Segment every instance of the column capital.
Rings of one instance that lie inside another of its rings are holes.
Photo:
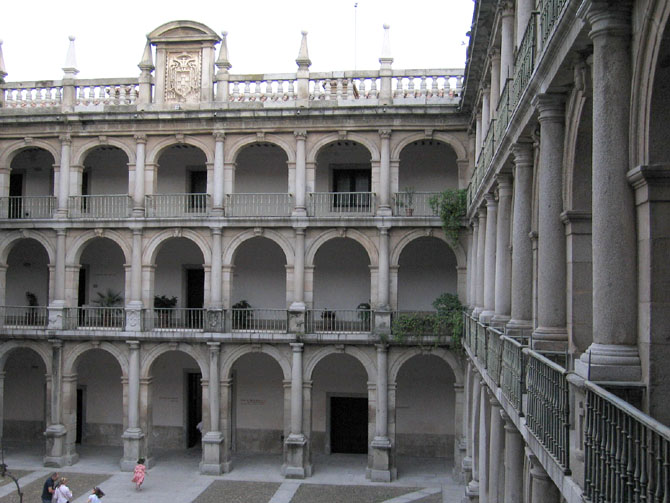
[[[496,181],[498,185],[499,197],[501,197],[504,195],[511,196],[512,192],[512,178],[510,174],[505,173],[501,173],[496,176]]]
[[[498,203],[492,193],[488,193],[484,195],[485,202],[486,200],[486,205],[487,209],[493,209],[497,208]]]
[[[504,17],[514,16],[515,13],[514,2],[510,0],[504,0],[498,4],[498,8],[501,13],[501,16]]]
[[[214,353],[218,354],[220,352],[221,348],[221,343],[219,342],[206,342],[207,345],[210,353]]]
[[[222,234],[223,230],[221,227],[211,227],[210,230],[213,236],[220,235]]]
[[[136,340],[129,340],[125,343],[128,344],[130,350],[136,350],[140,349],[140,341]]]
[[[388,235],[389,231],[389,228],[387,227],[378,227],[380,235]]]
[[[302,343],[290,343],[293,353],[298,353],[303,352],[304,348],[304,344]]]
[[[535,96],[532,102],[532,106],[538,110],[539,114],[538,119],[540,123],[545,122],[560,122],[564,120],[565,114],[565,95],[558,93],[543,93]]]
[[[530,168],[533,166],[534,156],[534,151],[532,139],[528,139],[527,141],[518,141],[511,146],[511,150],[514,157],[514,161],[515,167]]]
[[[387,353],[389,348],[388,344],[380,343],[382,344],[375,344],[375,348],[376,346],[377,353]]]
[[[212,135],[214,138],[215,142],[222,142],[225,140],[225,136],[226,136],[225,132],[220,131],[216,131],[212,133]]]
[[[392,134],[392,130],[390,129],[381,129],[378,131],[381,138],[384,139],[388,139],[390,138]]]
[[[71,135],[69,134],[64,134],[59,136],[59,140],[60,140],[62,144],[70,145],[72,141]]]
[[[135,134],[133,137],[135,140],[137,144],[146,144],[147,140],[147,138],[146,134]]]
[[[57,236],[66,236],[67,234],[67,230],[62,228],[57,228],[56,231]]]
[[[294,136],[295,136],[297,140],[306,140],[307,135],[307,131],[305,130],[297,130],[295,131],[294,132]]]
[[[49,339],[48,342],[55,348],[62,348],[63,346],[63,341],[60,339]]]
[[[477,215],[479,219],[481,226],[481,222],[486,220],[487,214],[487,207],[485,206],[480,206],[477,210]]]
[[[614,36],[630,36],[631,32],[631,12],[632,2],[629,0],[586,0],[581,6],[578,11],[578,16],[587,21],[592,26],[588,36],[593,40],[603,35]]]

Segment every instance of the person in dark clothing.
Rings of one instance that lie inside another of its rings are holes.
[[[44,483],[43,490],[41,498],[43,503],[51,503],[53,495],[55,483],[59,476],[57,472],[53,472],[50,476]]]

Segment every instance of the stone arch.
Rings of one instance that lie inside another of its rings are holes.
[[[125,143],[115,138],[107,138],[103,144],[100,140],[96,139],[86,142],[77,149],[73,156],[73,165],[83,165],[84,161],[90,152],[94,150],[95,148],[109,146],[115,147],[121,150],[126,154],[129,164],[133,164],[136,162],[135,151]]]
[[[452,243],[440,232],[429,235],[426,234],[425,230],[413,230],[403,236],[391,251],[390,258],[390,263],[391,267],[397,267],[399,264],[399,259],[404,249],[408,244],[416,239],[424,237],[432,237],[440,240],[446,243],[447,245],[453,252],[456,257],[457,263],[457,267],[466,267],[466,254],[459,242],[456,246]]]
[[[663,44],[664,34],[670,14],[670,3],[664,0],[648,1],[646,11],[640,15],[641,25],[639,32],[639,40],[636,53],[632,55],[633,71],[631,86],[631,113],[630,150],[629,157],[631,166],[645,165],[650,163],[650,140],[654,85],[658,60]]]
[[[314,240],[306,250],[305,257],[305,266],[314,266],[314,259],[318,250],[323,244],[332,239],[342,237],[350,238],[359,243],[366,250],[370,262],[370,266],[374,267],[378,265],[378,251],[377,247],[371,239],[360,231],[352,229],[348,230],[344,235],[341,235],[341,230],[333,229],[320,234],[318,238]]]
[[[190,344],[184,343],[162,343],[154,346],[147,351],[142,353],[140,372],[140,377],[145,379],[150,377],[150,371],[153,364],[159,356],[171,351],[180,351],[192,357],[198,365],[204,380],[209,376],[209,369],[208,356],[200,347],[196,347]]]
[[[456,136],[447,133],[443,133],[433,133],[433,136],[428,137],[423,133],[417,133],[404,138],[394,146],[391,152],[391,161],[398,161],[400,157],[400,154],[405,147],[415,141],[420,140],[425,140],[430,139],[439,141],[451,147],[457,155],[457,161],[462,161],[468,158],[466,147],[462,143]]]
[[[282,370],[285,380],[291,380],[291,366],[288,360],[275,346],[264,344],[257,346],[245,344],[241,345],[229,352],[225,353],[221,363],[221,379],[228,379],[233,366],[238,359],[246,354],[255,353],[264,353],[271,357],[278,363]]]
[[[12,143],[3,149],[3,153],[0,156],[0,166],[5,166],[9,167],[13,159],[25,149],[38,147],[47,151],[52,155],[55,164],[60,165],[60,150],[48,142],[43,140],[34,139],[27,143],[23,139]]]
[[[314,370],[320,361],[331,354],[343,353],[353,357],[362,364],[367,373],[369,382],[376,382],[377,378],[377,369],[375,361],[365,352],[361,349],[355,346],[347,345],[344,350],[338,349],[333,346],[329,346],[321,348],[305,359],[303,375],[306,381],[311,381]]]
[[[155,263],[156,256],[162,244],[170,238],[181,237],[186,238],[194,242],[201,252],[203,256],[204,265],[211,265],[211,250],[208,241],[199,233],[191,229],[178,229],[178,233],[173,229],[165,229],[154,236],[148,241],[143,252],[142,263],[146,265]]]
[[[322,148],[334,142],[343,140],[338,133],[331,133],[319,138],[306,154],[306,162],[316,163],[316,160]],[[380,156],[379,146],[368,138],[362,135],[354,133],[348,133],[345,140],[357,143],[361,145],[367,149],[371,156],[371,162],[379,162]]]
[[[47,237],[42,232],[33,230],[22,230],[9,233],[0,243],[0,264],[6,264],[9,254],[16,243],[21,240],[26,239],[33,239],[41,244],[44,248],[48,255],[50,264],[55,264],[55,258],[56,254],[55,249]]]
[[[287,157],[287,163],[295,163],[295,148],[282,138],[276,135],[267,135],[260,139],[255,135],[248,135],[243,137],[236,142],[230,141],[232,144],[232,148],[226,150],[224,157],[224,163],[235,163],[240,152],[246,147],[255,143],[269,143],[281,148]]]
[[[68,351],[66,351],[63,360],[63,374],[66,375],[75,373],[78,362],[82,355],[87,352],[94,349],[101,349],[111,354],[119,364],[123,375],[128,376],[128,363],[127,352],[123,351],[115,344],[108,342],[94,343],[96,342],[86,342],[77,344]]]
[[[436,356],[446,362],[454,374],[455,384],[462,386],[464,381],[464,372],[461,361],[456,357],[454,353],[449,350],[442,348],[425,348],[413,347],[411,348],[404,348],[400,355],[390,361],[389,368],[389,383],[395,383],[399,372],[402,366],[410,359],[415,356],[428,354]]]
[[[214,156],[213,149],[213,145],[208,144],[192,136],[184,136],[183,141],[179,141],[174,137],[169,137],[162,140],[155,144],[147,154],[146,159],[146,164],[153,164],[157,163],[163,151],[170,146],[182,143],[193,146],[199,149],[204,153],[208,164],[213,163]]]
[[[33,341],[28,341],[10,340],[0,345],[0,371],[4,371],[6,362],[11,352],[16,349],[29,349],[37,353],[45,365],[47,375],[52,374],[52,358],[50,345]]]
[[[257,237],[264,237],[269,239],[279,246],[284,253],[287,266],[293,266],[295,253],[292,244],[287,238],[277,231],[269,229],[264,229],[263,233],[259,235],[252,230],[246,230],[235,236],[223,252],[223,264],[232,264],[235,253],[241,244],[250,239]]]
[[[66,264],[76,264],[80,262],[81,255],[87,244],[92,240],[99,237],[110,239],[120,247],[124,255],[125,263],[129,264],[132,259],[132,248],[122,234],[114,230],[105,229],[102,233],[91,230],[86,232],[75,238],[68,248],[68,252],[66,256]]]

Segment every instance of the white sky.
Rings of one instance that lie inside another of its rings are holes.
[[[186,19],[203,23],[218,33],[227,31],[231,73],[295,73],[302,30],[308,30],[308,45],[312,71],[353,70],[373,70],[379,68],[384,23],[390,24],[391,50],[395,69],[440,68],[463,68],[465,61],[466,37],[472,18],[473,0],[359,0],[355,9],[355,0],[227,0],[85,1],[28,0],[26,4],[16,4],[14,9],[5,8],[0,16],[0,32],[8,82],[62,79],[69,35],[76,35],[76,55],[79,78],[136,77],[147,34],[165,22]]]

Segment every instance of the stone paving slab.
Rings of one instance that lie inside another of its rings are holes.
[[[13,475],[18,479],[19,479],[27,475],[32,472],[25,470],[11,470],[12,475]],[[0,487],[1,487],[7,484],[14,484],[14,481],[8,476],[4,476],[6,477],[0,477]]]
[[[65,472],[59,472],[60,476],[68,478],[68,485],[73,493],[73,500],[77,499],[85,494],[88,495],[93,487],[101,484],[111,476],[107,474],[81,473]],[[40,502],[44,482],[49,475],[47,473],[44,477],[34,481],[22,487],[23,499],[24,503]],[[15,490],[0,499],[0,503],[19,503],[19,498]]]
[[[409,493],[415,492],[417,488],[381,486],[343,486],[312,484],[302,484],[291,501],[292,503],[382,503],[387,500]]]
[[[266,482],[248,482],[219,480],[215,480],[192,503],[267,503],[279,488],[281,484]]]

